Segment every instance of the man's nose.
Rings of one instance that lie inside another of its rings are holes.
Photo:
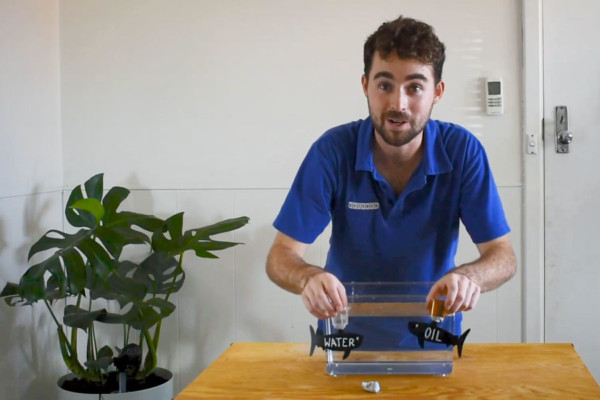
[[[393,95],[393,99],[392,106],[395,110],[402,111],[406,109],[407,105],[408,96],[407,95],[403,89],[397,89]]]

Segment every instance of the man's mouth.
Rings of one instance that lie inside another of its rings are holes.
[[[387,120],[390,124],[397,125],[402,125],[402,124],[407,122],[407,118],[405,116],[401,115],[389,115],[387,116]]]
[[[387,121],[392,124],[397,126],[401,125],[407,121],[402,119],[388,118]]]

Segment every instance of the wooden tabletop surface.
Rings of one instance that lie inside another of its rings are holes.
[[[222,399],[380,399],[486,399],[600,399],[600,388],[580,358],[571,344],[467,344],[460,359],[455,355],[453,372],[449,376],[365,375],[329,376],[326,372],[325,353],[320,348],[309,358],[309,343],[235,343],[177,396],[175,400]],[[381,391],[375,394],[364,391],[361,382],[375,380],[380,383]]]

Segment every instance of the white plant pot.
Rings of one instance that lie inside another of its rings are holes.
[[[174,391],[172,373],[167,370],[161,368],[157,368],[163,376],[166,375],[171,376],[169,380],[158,386],[148,389],[131,392],[122,393],[102,394],[101,399],[104,400],[172,400]],[[99,400],[99,394],[84,394],[61,389],[61,383],[73,376],[73,374],[69,374],[60,378],[57,383],[58,393],[58,400]]]

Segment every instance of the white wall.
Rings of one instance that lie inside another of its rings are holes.
[[[62,152],[60,128],[59,77],[59,66],[58,1],[33,0],[21,1],[1,0],[0,5],[0,125],[1,132],[0,161],[0,198],[28,195],[35,193],[56,191],[62,188]]]
[[[379,24],[402,13],[431,23],[448,48],[444,77],[448,86],[443,100],[434,111],[434,117],[462,124],[478,135],[488,152],[513,231],[513,242],[520,255],[522,181],[521,176],[520,105],[521,30],[519,0],[404,1],[380,0],[365,1],[199,0],[61,0],[60,5],[60,45],[53,58],[60,54],[62,144],[65,187],[70,188],[98,172],[105,172],[105,186],[120,184],[136,189],[127,205],[163,216],[185,210],[189,227],[239,215],[249,215],[251,223],[228,237],[246,243],[214,260],[188,260],[187,282],[177,299],[179,306],[163,336],[161,364],[175,371],[178,388],[182,389],[233,341],[309,341],[308,324],[313,322],[298,299],[271,284],[264,274],[265,257],[275,233],[271,225],[296,171],[310,144],[329,127],[368,115],[360,84],[363,41]],[[465,326],[472,327],[471,341],[521,341],[521,281],[519,275],[503,288],[482,297],[480,307],[465,317]],[[503,77],[505,86],[505,115],[491,118],[484,114],[483,79],[490,75]],[[327,251],[327,232],[309,249],[308,260],[322,265]],[[460,246],[457,264],[475,256],[475,248],[465,238]],[[16,152],[21,164],[28,166],[36,156]],[[56,23],[56,16],[44,14],[45,24]],[[7,219],[8,205],[0,216],[0,229]],[[22,35],[27,23],[14,28]],[[41,141],[46,137],[39,131],[35,139]],[[7,243],[11,252],[23,251]],[[37,5],[39,15],[48,7]],[[36,151],[43,152],[50,146],[39,146]]]
[[[28,249],[41,234],[51,227],[61,227],[62,153],[60,128],[58,0],[30,0],[24,1],[0,0],[0,285],[17,280],[27,265],[26,257]],[[53,385],[56,378],[56,366],[60,357],[56,352],[55,326],[43,309],[14,309],[1,304],[0,309],[0,355],[0,399],[40,399],[46,397],[44,388]]]
[[[61,60],[65,185],[73,186],[97,171],[105,171],[108,179],[145,189],[248,188],[287,188],[309,145],[328,127],[366,116],[366,107],[360,84],[363,40],[382,22],[403,13],[430,22],[448,46],[446,73],[447,89],[446,96],[433,115],[463,124],[481,136],[490,153],[500,185],[518,186],[521,181],[520,162],[508,162],[503,157],[518,161],[521,144],[519,135],[520,53],[520,10],[518,1],[435,1],[261,0],[189,1],[139,0],[62,0],[61,5]],[[491,75],[505,78],[506,112],[503,117],[488,117],[483,114],[482,79]]]

